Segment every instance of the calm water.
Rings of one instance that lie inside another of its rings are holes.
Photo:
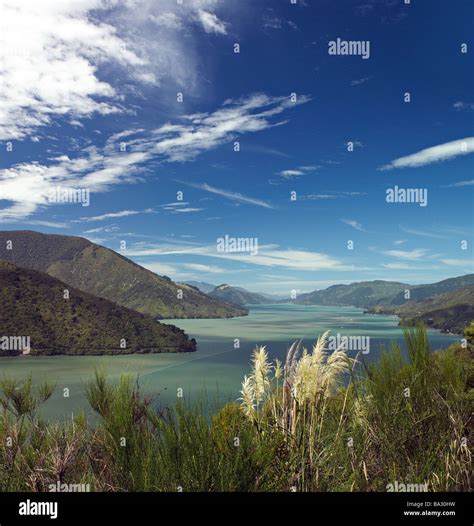
[[[310,345],[322,331],[330,329],[332,334],[370,336],[370,353],[366,356],[369,360],[377,357],[383,347],[387,348],[392,340],[403,342],[403,335],[395,316],[364,315],[362,310],[350,307],[336,307],[281,305],[250,306],[249,316],[240,318],[213,320],[167,320],[183,329],[198,341],[198,351],[194,353],[114,356],[110,357],[21,357],[0,359],[0,376],[24,377],[31,373],[34,381],[46,379],[57,384],[56,392],[44,407],[44,415],[49,418],[61,418],[88,406],[84,398],[84,384],[93,374],[95,368],[102,366],[106,368],[110,377],[117,378],[122,372],[138,376],[144,392],[156,394],[160,393],[158,400],[163,404],[176,399],[177,389],[182,388],[188,400],[201,397],[204,389],[212,400],[217,392],[223,400],[238,398],[241,380],[248,371],[251,352],[256,344],[266,345],[271,357],[283,359],[290,344],[301,337]],[[458,338],[441,334],[436,331],[429,331],[432,350],[446,347]],[[64,387],[69,388],[70,398],[63,398]],[[240,339],[240,348],[234,348],[234,339]]]

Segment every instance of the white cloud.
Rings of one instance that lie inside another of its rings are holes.
[[[91,194],[108,191],[113,185],[139,182],[144,175],[144,167],[149,160],[157,163],[190,161],[203,152],[211,150],[231,141],[241,134],[252,133],[265,130],[279,124],[273,118],[298,104],[306,103],[310,99],[302,95],[297,103],[292,103],[288,97],[271,97],[261,93],[237,100],[227,100],[222,107],[213,112],[183,117],[184,124],[165,124],[151,131],[131,130],[111,136],[102,149],[90,146],[81,157],[71,158],[62,155],[58,161],[48,165],[35,162],[18,164],[0,171],[0,199],[12,202],[11,206],[0,211],[0,221],[14,221],[31,215],[40,207],[50,205],[47,198],[50,190],[57,186],[89,189]],[[201,186],[206,191],[222,195],[234,200],[271,208],[269,204],[263,201],[208,186]],[[118,145],[126,135],[128,152],[120,152]]]
[[[357,230],[364,232],[366,232],[361,223],[357,221],[348,219],[341,219],[342,222],[352,227]]]
[[[23,223],[24,224],[39,226],[43,226],[51,228],[67,228],[70,226],[66,223],[62,222],[49,221],[39,220],[31,220]]]
[[[111,233],[115,232],[119,230],[119,227],[115,225],[111,225],[109,226],[98,227],[84,231],[84,234],[90,234],[102,232],[107,233]]]
[[[380,167],[379,170],[389,170],[397,168],[417,167],[452,159],[456,157],[474,152],[474,137],[468,137],[425,149],[410,155],[396,159],[387,164]]]
[[[427,251],[424,249],[415,249],[408,251],[394,250],[384,251],[383,254],[389,256],[401,259],[416,260],[422,259],[427,257]]]
[[[272,8],[268,8],[262,17],[262,22],[264,30],[277,30],[282,28],[283,24],[283,20],[274,14],[274,10]]]
[[[421,267],[417,266],[413,266],[413,264],[403,263],[389,263],[385,264],[382,264],[383,267],[390,270],[434,270],[439,268],[435,266],[430,266],[426,267],[426,266]]]
[[[368,195],[364,192],[346,192],[328,191],[327,193],[321,194],[314,194],[302,195],[298,198],[301,200],[325,200],[344,199],[352,197],[358,197]],[[352,224],[346,222],[349,220],[343,220],[347,224]]]
[[[365,83],[371,79],[371,77],[367,77],[359,79],[353,80],[350,83],[351,86],[357,86]]]
[[[474,111],[474,103],[470,103],[459,101],[458,101],[453,104],[453,108],[454,108],[457,110],[467,110]]]
[[[157,15],[150,14],[150,20],[157,24],[159,26],[163,26],[170,29],[181,29],[183,26],[182,20],[180,18],[176,13],[172,12],[167,12]]]
[[[472,180],[466,180],[460,181],[452,184],[446,185],[441,186],[445,188],[452,187],[458,187],[473,186],[474,184],[474,179],[470,179]]]
[[[215,274],[227,272],[228,270],[221,267],[210,265],[202,264],[188,263],[186,264],[182,264],[181,266],[187,269],[198,272]]]
[[[166,210],[172,211],[176,210],[176,208],[180,207],[184,207],[188,205],[190,203],[182,201],[181,201],[179,202],[167,203],[162,205],[158,205],[159,208],[162,208]]]
[[[300,170],[293,170],[289,169],[291,170],[285,170],[277,173],[283,177],[288,178],[290,178],[302,175],[304,174],[304,172]]]
[[[466,268],[473,269],[474,265],[473,261],[468,259],[451,259],[447,258],[449,259],[441,259],[440,261],[444,264],[449,266],[462,267]]]
[[[195,49],[191,28],[199,24],[207,33],[226,34],[226,25],[214,12],[219,4],[214,0],[186,0],[186,6],[174,2],[161,2],[90,0],[75,1],[43,0],[34,3],[29,0],[0,0],[0,140],[20,140],[32,136],[33,130],[49,125],[62,118],[74,126],[82,126],[81,120],[97,115],[103,116],[127,110],[123,85],[132,81],[140,86],[161,85],[166,81],[174,85],[185,86],[188,93],[200,91],[197,82],[200,60]]]
[[[171,213],[190,213],[199,212],[204,210],[206,209],[200,208],[194,208],[188,207],[190,208],[177,208]]]
[[[317,166],[300,166],[294,169],[289,169],[278,172],[277,171],[277,175],[279,175],[284,178],[288,179],[292,179],[303,175],[309,173],[313,172],[319,169],[321,167]]]
[[[448,237],[447,236],[429,231],[414,229],[405,227],[400,225],[400,230],[401,230],[406,233],[423,237],[425,237],[437,239],[445,239]]]
[[[11,140],[24,138],[35,128],[49,124],[54,116],[70,115],[78,118],[90,116],[96,113],[103,115],[120,111],[118,94],[111,85],[97,77],[97,64],[108,61],[131,68],[144,66],[143,60],[129,48],[126,42],[118,37],[112,26],[93,22],[87,15],[91,9],[102,9],[101,1],[68,2],[46,1],[34,3],[23,0],[1,0],[0,57],[0,139]]]
[[[217,188],[207,184],[207,183],[198,184],[186,183],[190,186],[196,188],[201,189],[208,192],[219,195],[226,198],[230,200],[262,207],[265,208],[273,208],[272,205],[262,200],[244,195],[238,192],[234,192],[227,190]]]
[[[134,210],[123,210],[123,211],[107,213],[101,215],[90,217],[83,217],[79,220],[86,222],[93,222],[106,220],[115,218],[126,217],[139,214],[141,212]]]
[[[178,271],[176,267],[160,262],[141,262],[140,265],[149,270],[159,275],[173,276],[177,275]]]
[[[215,258],[239,262],[248,265],[254,265],[266,267],[283,268],[293,270],[301,270],[312,271],[323,270],[344,271],[365,270],[351,265],[346,265],[341,261],[329,255],[312,251],[298,250],[282,250],[276,245],[259,246],[258,255],[252,255],[245,253],[218,252],[216,246],[196,246],[172,244],[162,245],[142,245],[128,248],[125,254],[129,257],[143,257],[179,255],[188,254],[196,256]]]
[[[264,130],[285,123],[280,121],[273,122],[272,118],[298,105],[306,103],[311,99],[307,96],[303,95],[299,97],[297,102],[292,102],[289,97],[271,97],[264,94],[257,94],[237,100],[227,100],[220,109],[212,113],[204,113],[189,115],[183,118],[186,124],[167,124],[154,131],[159,141],[156,145],[155,152],[160,155],[166,155],[170,161],[184,161],[192,159],[198,154],[204,151],[213,149],[222,144],[234,140],[239,134],[250,133]]]
[[[198,18],[202,25],[204,29],[207,33],[223,34],[227,34],[226,24],[220,20],[215,14],[201,9],[197,14]]]

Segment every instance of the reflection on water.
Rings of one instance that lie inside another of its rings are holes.
[[[249,317],[213,320],[167,320],[183,329],[198,341],[198,351],[194,353],[176,354],[132,355],[104,357],[21,357],[0,359],[0,375],[24,377],[31,373],[34,381],[47,379],[56,383],[57,388],[51,400],[45,406],[44,415],[49,418],[59,418],[88,407],[83,395],[85,382],[90,378],[97,367],[105,367],[111,377],[117,377],[123,373],[138,375],[143,390],[148,393],[160,393],[158,400],[165,404],[176,399],[177,388],[183,388],[186,399],[195,399],[201,396],[204,388],[210,400],[216,395],[225,400],[238,398],[241,379],[248,371],[251,352],[256,344],[266,345],[272,359],[277,358],[283,359],[290,344],[301,337],[309,346],[322,331],[330,330],[332,334],[370,336],[370,351],[366,359],[374,359],[383,347],[387,348],[391,340],[397,340],[403,345],[403,335],[395,316],[364,315],[362,310],[350,307],[334,307],[287,305],[261,305],[250,307]],[[445,347],[458,338],[441,334],[436,331],[429,331],[431,345],[433,350]],[[66,398],[62,397],[64,387],[69,388],[70,396]],[[235,348],[235,341],[239,340],[240,348]]]

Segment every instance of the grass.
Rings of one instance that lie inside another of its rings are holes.
[[[87,399],[98,417],[92,426],[84,414],[60,424],[47,424],[39,417],[39,408],[52,394],[54,387],[45,383],[34,389],[30,378],[23,382],[6,379],[0,383],[0,491],[48,491],[49,484],[87,484],[95,491],[385,491],[390,483],[427,484],[430,491],[468,491],[472,489],[471,458],[472,433],[471,428],[473,370],[472,349],[472,332],[467,331],[468,346],[454,345],[442,352],[430,353],[425,329],[418,327],[405,332],[409,359],[403,360],[400,348],[395,344],[374,363],[366,364],[357,358],[352,361],[341,348],[328,355],[325,349],[327,333],[321,336],[310,352],[297,343],[291,347],[285,364],[270,362],[265,347],[255,349],[249,375],[244,379],[241,400],[220,406],[210,418],[206,400],[190,405],[179,402],[172,408],[156,410],[153,400],[142,395],[138,383],[125,376],[116,383],[109,382],[105,373],[97,371],[87,388]]]

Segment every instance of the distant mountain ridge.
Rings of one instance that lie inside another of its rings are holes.
[[[432,284],[412,285],[396,282],[387,282],[379,280],[353,283],[349,285],[334,285],[323,290],[314,291],[299,296],[294,303],[301,304],[315,304],[331,306],[339,306],[350,305],[367,309],[367,313],[384,314],[392,314],[401,317],[400,325],[412,325],[418,322],[422,322],[433,328],[441,330],[445,332],[462,333],[466,325],[474,319],[474,274],[470,274],[440,281]]]
[[[169,352],[187,352],[196,350],[196,343],[194,339],[190,340],[182,330],[172,325],[163,324],[147,316],[118,305],[108,300],[96,297],[78,290],[49,275],[35,270],[22,268],[5,261],[0,261],[0,302],[4,307],[0,309],[0,356],[12,356],[24,353],[22,349],[8,345],[12,338],[18,337],[29,338],[29,355],[50,355],[63,354],[86,355]]]
[[[175,283],[169,278],[157,275],[112,250],[93,243],[82,237],[47,234],[31,231],[0,231],[0,259],[12,262],[18,266],[44,272],[80,290],[109,300],[123,306],[151,316],[157,319],[172,318],[212,318],[242,316],[247,314],[246,310],[210,297],[189,285]],[[12,243],[12,250],[6,249],[9,239]]]
[[[315,304],[331,306],[345,306],[350,305],[362,308],[367,308],[379,305],[393,306],[406,304],[407,301],[414,302],[439,294],[448,292],[468,286],[474,285],[474,273],[444,280],[432,284],[412,285],[405,283],[384,281],[380,280],[357,282],[348,285],[342,284],[333,285],[327,288],[300,295],[294,302],[298,304]],[[405,293],[408,289],[410,297],[405,299]]]
[[[311,304],[331,306],[343,306],[352,305],[357,307],[364,308],[377,304],[389,297],[394,297],[394,296],[410,287],[410,285],[404,283],[376,280],[374,281],[357,282],[350,284],[337,284],[321,290],[317,290],[312,292],[299,295],[294,302],[298,304]]]
[[[236,305],[243,306],[249,304],[264,304],[271,303],[271,300],[267,297],[257,293],[250,292],[240,287],[233,287],[227,284],[223,284],[214,288],[214,290],[209,293],[209,296]]]

